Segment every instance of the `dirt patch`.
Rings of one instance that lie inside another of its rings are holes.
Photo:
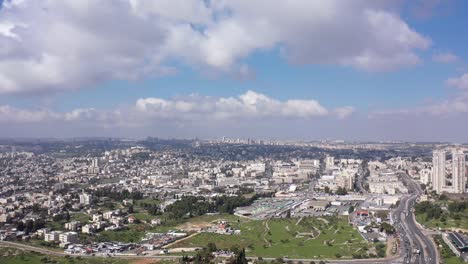
[[[387,240],[386,256],[388,257],[389,256],[393,256],[392,251],[394,244],[396,241],[394,237],[389,236]],[[395,251],[398,252],[398,251],[399,250]]]
[[[205,228],[209,227],[213,225],[213,223],[207,222],[187,222],[176,227],[179,229],[188,231],[192,231],[197,232],[204,228]]]
[[[169,248],[173,247],[179,243],[183,241],[191,238],[201,233],[194,233],[190,235],[181,239],[177,240],[162,247],[163,248]]]

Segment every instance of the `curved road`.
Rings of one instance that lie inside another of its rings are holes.
[[[406,185],[410,194],[410,195],[401,199],[400,206],[404,203],[403,211],[397,209],[395,217],[396,224],[401,226],[406,231],[404,235],[403,242],[404,250],[406,254],[405,259],[405,263],[417,263],[438,264],[437,248],[431,238],[425,235],[416,221],[413,212],[413,208],[416,202],[416,201],[423,192],[419,184],[412,180],[406,173],[400,172],[399,175],[400,177]]]

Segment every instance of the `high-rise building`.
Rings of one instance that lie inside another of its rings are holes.
[[[99,167],[99,162],[98,158],[94,158],[92,161],[92,167]]]
[[[99,174],[100,170],[99,165],[99,159],[97,158],[95,158],[91,161],[91,165],[92,166],[88,167],[88,173],[93,174]]]
[[[454,190],[454,193],[464,193],[465,191],[466,180],[465,171],[465,155],[462,150],[457,149],[452,152],[452,186]]]
[[[325,160],[325,164],[327,169],[334,167],[334,157],[332,156],[326,156]]]
[[[433,151],[433,161],[432,184],[432,189],[438,193],[442,193],[442,187],[444,183],[446,172],[445,163],[446,165],[446,155],[445,151],[441,150],[437,150]]]
[[[437,150],[433,152],[433,161],[432,182],[432,186],[433,190],[440,194],[444,192],[451,193],[465,193],[466,187],[466,158],[464,152],[458,149],[452,150],[452,171],[451,176],[447,174],[446,169],[446,152],[443,150]]]
[[[87,205],[91,204],[92,198],[93,197],[89,194],[83,193],[79,195],[80,203],[83,204]]]

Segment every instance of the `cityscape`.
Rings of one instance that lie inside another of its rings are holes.
[[[457,264],[468,263],[468,1],[458,0],[352,0],[0,0],[0,264]]]
[[[426,263],[437,263],[446,257],[468,259],[466,208],[466,153],[468,146],[439,143],[362,143],[338,141],[301,142],[240,139],[180,140],[149,138],[144,140],[112,139],[30,140],[2,140],[0,147],[1,183],[0,245],[60,256],[126,259],[135,258],[175,261],[184,258],[199,258],[203,261],[221,261],[238,256],[240,249],[248,261],[276,261],[344,263]]]

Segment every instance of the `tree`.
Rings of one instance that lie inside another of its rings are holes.
[[[327,186],[325,186],[324,191],[326,193],[330,193],[330,188]]]
[[[207,250],[211,252],[215,252],[217,251],[217,247],[215,243],[211,242],[210,241],[207,245]]]
[[[355,208],[354,206],[350,206],[348,209],[348,213],[350,214],[354,212]]]
[[[452,213],[456,213],[465,211],[468,207],[468,202],[452,202],[448,204],[448,210]]]
[[[425,201],[415,205],[415,212],[418,214],[426,214],[427,219],[439,219],[441,216],[443,212],[440,206],[436,204],[430,203],[429,201]]]
[[[190,263],[190,258],[188,256],[184,255],[180,260],[179,263],[183,264],[187,264]]]
[[[23,231],[25,227],[23,222],[21,221],[17,224],[17,228],[19,231]]]
[[[381,231],[385,231],[385,233],[390,234],[394,234],[395,232],[395,228],[391,225],[389,223],[383,222],[380,226]]]
[[[213,257],[212,253],[205,249],[198,251],[194,257],[193,260],[194,263],[199,264],[206,263],[210,263],[213,258]]]
[[[245,250],[244,247],[239,253],[238,251],[238,255],[237,253],[235,259],[235,264],[247,264],[248,262],[246,258]]]
[[[128,213],[131,214],[135,213],[134,212],[134,210],[133,205],[130,205],[128,209]]]
[[[233,245],[230,249],[230,251],[234,253],[234,254],[238,254],[240,251],[240,249],[238,245]]]
[[[346,189],[341,187],[338,187],[337,191],[336,192],[337,195],[346,195],[348,194]]]

